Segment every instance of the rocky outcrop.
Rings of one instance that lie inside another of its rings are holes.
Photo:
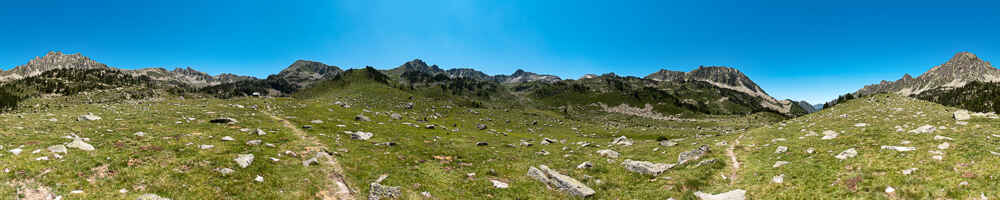
[[[14,68],[8,71],[0,72],[0,81],[8,81],[38,75],[46,71],[57,69],[110,69],[107,65],[95,61],[78,53],[74,54],[65,54],[53,51],[48,53],[42,57],[37,57],[31,60],[26,64]]]
[[[895,93],[903,95],[914,95],[935,89],[944,89],[961,87],[970,82],[976,81],[985,82],[996,82],[1000,81],[1000,70],[995,68],[988,62],[982,60],[972,53],[966,52],[958,53],[945,63],[934,67],[916,78],[911,77],[909,74],[905,74],[901,79],[894,81],[882,81],[878,84],[869,85],[857,91],[855,96],[861,96],[879,93]]]
[[[549,168],[545,165],[539,165],[538,168],[534,167],[530,167],[527,175],[532,178],[545,184],[574,196],[581,197],[588,197],[594,195],[596,192],[579,181],[566,175],[563,175]]]
[[[661,69],[661,70],[645,77],[647,79],[672,82],[685,81],[701,81],[706,82],[718,87],[738,91],[760,99],[761,106],[783,113],[791,113],[793,106],[797,106],[796,103],[788,100],[778,100],[770,96],[755,83],[744,74],[738,70],[733,68],[720,66],[700,66],[699,68],[688,72],[681,72]]]
[[[319,81],[331,79],[344,72],[338,67],[328,65],[318,62],[303,60],[298,60],[288,67],[277,74],[276,77],[284,79],[301,87],[307,86]]]

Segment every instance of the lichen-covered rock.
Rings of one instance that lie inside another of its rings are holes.
[[[530,167],[527,175],[532,178],[559,190],[578,197],[588,197],[594,195],[596,192],[579,181],[550,169],[545,165],[539,165],[538,168],[534,167]]]

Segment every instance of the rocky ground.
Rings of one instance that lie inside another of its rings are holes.
[[[0,136],[0,196],[28,199],[447,199],[885,199],[963,199],[996,197],[1000,137],[995,116],[972,113],[900,96],[883,95],[851,101],[817,113],[780,122],[766,114],[746,116],[710,116],[689,120],[659,120],[597,110],[568,117],[556,111],[488,104],[480,108],[466,107],[447,99],[425,97],[377,84],[359,84],[307,98],[184,99],[170,96],[156,100],[105,104],[76,104],[40,109],[29,109],[0,115]],[[53,99],[35,99],[40,105]]]

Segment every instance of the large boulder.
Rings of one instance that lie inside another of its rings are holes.
[[[641,174],[647,175],[651,175],[655,176],[673,167],[673,164],[655,163],[644,161],[635,161],[626,159],[622,164],[626,170]]]
[[[530,167],[527,175],[532,178],[564,192],[566,192],[574,196],[581,197],[588,197],[594,195],[596,192],[579,181],[550,169],[545,165],[539,165],[538,168],[534,167]]]
[[[969,111],[965,110],[958,110],[953,113],[953,116],[955,120],[963,121],[964,120],[969,120],[971,117]]]
[[[678,157],[678,165],[680,165],[692,160],[696,160],[699,159],[710,151],[710,150],[709,146],[705,145],[703,145],[698,148],[690,151],[680,153]]]

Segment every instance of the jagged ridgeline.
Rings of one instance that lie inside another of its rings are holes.
[[[121,90],[112,97],[108,97],[108,100],[122,100],[147,98],[157,95],[155,89],[165,89],[172,92],[181,92],[185,90],[184,86],[177,86],[158,82],[146,76],[137,76],[113,69],[101,68],[84,69],[80,68],[60,68],[46,71],[36,75],[0,84],[0,107],[7,109],[16,107],[18,102],[31,98],[47,95],[69,96],[91,91],[115,89]]]
[[[1000,111],[1000,83],[996,82],[987,82],[973,81],[961,87],[952,89],[933,89],[914,96],[920,99],[934,102],[949,106],[958,107],[977,112],[993,112]]]

